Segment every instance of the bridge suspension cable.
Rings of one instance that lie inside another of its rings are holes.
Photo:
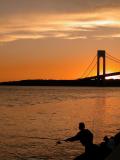
[[[116,62],[120,63],[120,59],[117,58],[107,53],[106,53],[108,58]]]
[[[86,76],[86,77],[90,77],[89,76],[92,72],[96,66],[97,64],[96,62],[95,64]]]
[[[115,62],[120,64],[120,61],[116,60],[111,57],[107,56],[107,58]]]
[[[107,56],[108,59],[117,63],[120,65],[120,59],[117,58],[107,53],[106,52]]]
[[[84,72],[83,73],[81,77],[81,78],[85,77],[86,73],[88,76],[87,72],[88,74],[89,69],[90,69],[94,62],[97,56],[95,56],[92,61],[88,66]],[[93,68],[90,70],[93,70],[96,64],[95,64]],[[90,74],[92,71],[89,72]]]

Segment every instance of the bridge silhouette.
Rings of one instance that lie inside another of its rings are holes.
[[[113,56],[105,52],[107,51],[103,50],[99,50],[98,49],[97,54],[93,59],[92,61],[88,66],[81,77],[82,78],[71,80],[53,80],[55,79],[47,80],[42,79],[30,80],[24,80],[16,81],[0,82],[0,85],[8,85],[25,86],[91,86],[95,87],[99,86],[104,87],[106,86],[120,87],[120,79],[107,79],[107,77],[116,76],[120,75],[120,63],[120,59],[116,58]],[[108,68],[107,61],[108,59],[113,62],[117,63],[119,66],[119,67],[116,68],[119,69],[117,72],[107,73],[107,66]],[[96,71],[96,75],[91,76],[93,75],[92,74],[95,69]],[[101,72],[101,66],[102,68],[102,75]],[[102,62],[101,64],[101,60],[102,58]]]
[[[98,49],[97,54],[93,59],[92,61],[88,66],[79,80],[93,80],[104,81],[107,77],[116,76],[120,75],[120,69],[119,67],[119,71],[110,73],[107,73],[106,66],[106,59],[108,59],[114,62],[119,64],[120,66],[120,59],[117,58],[105,52],[107,51],[103,50],[99,50]],[[98,73],[94,76],[90,76],[90,75],[93,71],[96,67],[96,72]],[[101,66],[102,68],[102,75],[100,71],[101,70]],[[101,64],[101,58],[102,60],[102,67]],[[96,59],[97,57],[97,59],[96,63],[95,61]],[[95,62],[95,64],[93,63]]]

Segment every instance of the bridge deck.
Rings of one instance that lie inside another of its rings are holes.
[[[111,73],[105,74],[105,77],[115,76],[120,75],[120,72],[115,72]],[[97,79],[97,76],[91,76],[93,77],[88,77],[82,78],[80,79],[86,80]],[[104,75],[100,75],[101,79],[103,76]]]

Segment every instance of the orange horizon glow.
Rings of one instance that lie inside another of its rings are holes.
[[[86,6],[85,2],[79,0],[80,6],[78,5],[78,1],[75,0],[74,3],[70,0],[71,4],[66,1],[59,1],[59,6],[57,0],[49,0],[38,2],[37,3],[32,0],[27,1],[23,4],[17,0],[14,6],[11,1],[5,0],[9,3],[2,2],[0,8],[1,6],[0,33],[0,81],[8,81],[26,79],[75,79],[80,78],[91,61],[96,54],[98,49],[105,50],[115,57],[120,59],[120,53],[119,55],[120,47],[119,43],[120,39],[120,4],[118,3],[117,7],[114,5],[108,5],[97,7],[97,1],[92,2],[88,3],[92,8],[90,13],[89,10],[90,8]],[[106,72],[115,72],[120,71],[120,65],[107,61],[107,67]],[[96,68],[89,76],[96,75]],[[19,7],[19,3],[24,6],[22,11]],[[4,7],[8,7],[8,11]]]

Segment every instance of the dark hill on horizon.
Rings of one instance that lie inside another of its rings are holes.
[[[77,80],[28,80],[12,81],[4,82],[0,82],[0,85],[16,86],[94,86],[92,87],[96,86],[94,87],[98,86],[115,87],[120,87],[120,79],[111,79],[102,81],[101,79],[101,81],[95,80],[85,80],[79,79]]]

